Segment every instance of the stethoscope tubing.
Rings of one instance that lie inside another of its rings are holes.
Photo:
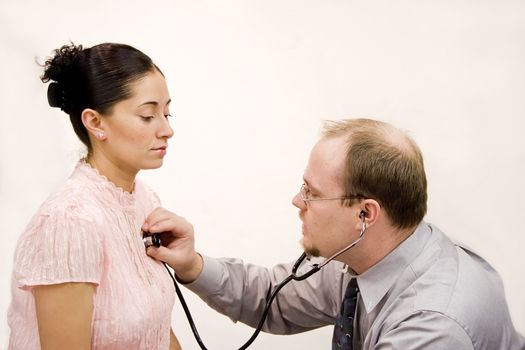
[[[354,247],[363,237],[364,233],[366,230],[366,224],[364,218],[363,219],[362,227],[358,238],[347,246],[332,255],[319,264],[313,264],[310,270],[300,275],[297,275],[297,271],[307,255],[304,251],[298,259],[297,259],[292,268],[292,273],[284,279],[272,289],[271,284],[268,290],[267,301],[259,322],[253,334],[238,350],[245,350],[252,344],[261,331],[270,308],[273,301],[281,289],[292,280],[299,281],[305,280],[314,274],[331,261],[340,255]],[[176,291],[178,297],[188,320],[188,322],[196,340],[202,350],[208,350],[204,344],[199,334],[194,322],[191,314],[176,280],[174,276],[171,272],[167,264],[164,261],[163,264],[173,281]]]

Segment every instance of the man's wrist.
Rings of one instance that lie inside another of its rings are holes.
[[[176,273],[176,277],[179,282],[183,284],[193,283],[200,275],[202,271],[203,267],[203,258],[199,253],[195,252],[195,254],[193,258],[189,268],[182,273]]]

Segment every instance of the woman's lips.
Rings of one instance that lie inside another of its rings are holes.
[[[158,154],[164,156],[166,154],[167,150],[167,146],[160,146],[162,147],[152,148],[152,152],[153,151]]]

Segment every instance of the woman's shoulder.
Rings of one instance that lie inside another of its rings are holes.
[[[15,277],[19,286],[24,287],[42,284],[62,283],[69,281],[85,281],[98,283],[102,258],[103,237],[100,233],[101,208],[93,199],[96,195],[92,188],[74,178],[69,178],[43,202],[19,237],[14,259]]]
[[[104,196],[102,191],[98,188],[96,183],[90,182],[78,174],[76,169],[68,179],[63,182],[60,186],[47,197],[34,214],[28,225],[26,231],[35,226],[39,226],[48,222],[56,222],[63,221],[74,222],[77,224],[93,224],[98,217],[99,219],[108,206],[102,205],[100,198]]]
[[[80,213],[84,211],[91,211],[100,209],[100,206],[96,204],[100,192],[99,192],[95,186],[75,178],[69,178],[56,190],[48,196],[46,200],[42,204],[36,214],[47,215],[54,212],[63,212]]]

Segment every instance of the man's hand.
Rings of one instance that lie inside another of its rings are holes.
[[[142,227],[143,231],[151,234],[156,233],[160,236],[163,245],[158,248],[152,246],[148,247],[146,253],[150,256],[158,260],[165,262],[174,269],[178,279],[183,282],[188,283],[193,281],[199,276],[202,269],[202,257],[194,250],[194,235],[193,226],[185,219],[162,208],[157,208],[147,217],[145,222]]]

